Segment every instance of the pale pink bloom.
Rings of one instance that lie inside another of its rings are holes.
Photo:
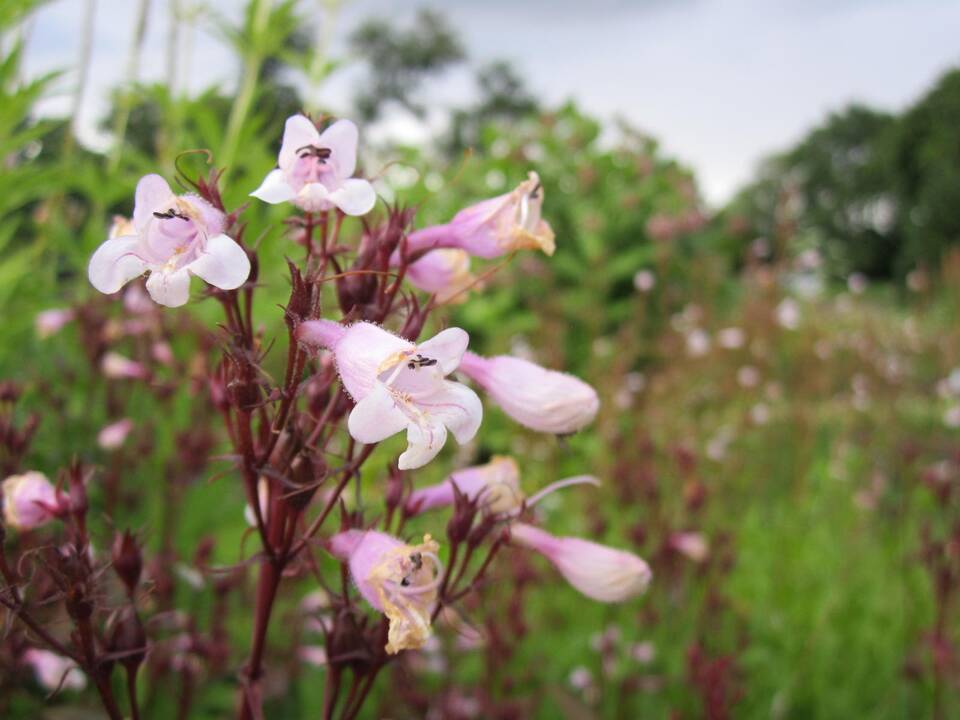
[[[327,211],[335,206],[348,215],[364,215],[372,209],[376,202],[376,191],[366,179],[352,178],[356,167],[356,157],[359,132],[356,125],[347,119],[339,120],[320,133],[312,121],[301,114],[287,118],[277,168],[268,173],[260,187],[249,194],[268,203],[275,204],[289,201],[307,212]]]
[[[157,174],[143,176],[137,185],[133,221],[133,232],[109,239],[99,247],[90,260],[88,271],[90,282],[98,291],[109,294],[116,292],[129,281],[149,271],[146,288],[152,299],[159,304],[171,307],[181,306],[189,300],[190,275],[199,276],[209,284],[225,290],[239,288],[246,280],[250,271],[250,263],[246,253],[235,241],[223,233],[225,222],[225,215],[197,195],[175,196],[166,181]]]
[[[32,668],[39,684],[50,692],[60,689],[83,690],[86,686],[86,676],[71,659],[47,650],[35,648],[29,648],[22,655],[23,662]]]
[[[470,255],[464,250],[449,248],[442,248],[428,252],[422,257],[407,267],[406,276],[410,283],[421,290],[435,294],[437,303],[461,303],[466,301],[469,288],[477,286],[477,279],[470,271]],[[397,262],[394,266],[400,263],[395,255]]]
[[[725,349],[739,349],[745,344],[746,338],[745,332],[740,327],[728,327],[720,330],[717,335],[718,344]]]
[[[600,485],[599,481],[591,476],[576,476],[553,482],[527,499],[519,485],[519,470],[513,458],[495,455],[488,464],[458,470],[443,482],[414,491],[405,505],[408,513],[417,514],[434,508],[453,505],[455,501],[454,483],[460,492],[469,499],[478,501],[482,512],[492,515],[518,514],[525,508],[531,507],[548,495],[562,488],[583,484]]]
[[[800,308],[797,302],[790,298],[786,298],[776,307],[776,318],[779,325],[784,328],[790,330],[794,330],[798,328],[800,323]]]
[[[655,241],[668,241],[674,238],[678,234],[680,227],[677,219],[665,214],[659,213],[650,217],[645,226],[646,232],[649,237]]]
[[[454,505],[454,484],[468,499],[481,501],[481,506],[486,513],[497,514],[510,512],[522,506],[525,497],[519,486],[519,469],[513,457],[495,456],[489,463],[459,470],[441,483],[414,491],[407,500],[406,507],[409,512],[414,514],[440,507]]]
[[[868,281],[866,277],[863,273],[855,272],[848,277],[847,285],[851,293],[858,295],[864,293],[868,285]]]
[[[149,375],[148,369],[140,363],[129,359],[115,352],[107,352],[101,360],[101,370],[106,377],[112,379],[146,379]]]
[[[739,368],[737,374],[737,381],[742,387],[749,388],[756,387],[760,381],[760,371],[754,366],[750,365],[746,365]]]
[[[154,311],[156,307],[140,282],[129,284],[123,296],[123,301],[124,307],[128,312],[139,315],[148,314]]]
[[[634,554],[575,537],[556,537],[538,528],[522,523],[514,523],[511,527],[511,541],[540,553],[552,563],[570,584],[586,596],[602,602],[621,602],[646,591],[653,574],[646,562]]]
[[[645,293],[650,292],[656,286],[656,276],[651,270],[645,269],[637,271],[633,278],[633,283],[636,290]]]
[[[671,548],[697,563],[703,562],[709,556],[709,545],[706,539],[702,533],[694,532],[678,532],[672,534],[669,539],[669,544]]]
[[[478,430],[482,417],[482,405],[474,392],[462,384],[446,380],[446,376],[456,370],[466,349],[469,337],[461,328],[448,328],[429,340],[415,345],[371,323],[362,322],[346,326],[325,319],[303,322],[298,329],[298,340],[309,345],[326,347],[332,350],[343,386],[357,403],[348,420],[348,429],[354,439],[363,443],[379,442],[403,430],[407,432],[408,448],[399,458],[399,469],[412,469],[428,464],[445,445],[448,428],[461,444],[470,441]]]
[[[166,341],[156,341],[151,348],[151,354],[154,360],[164,365],[173,365],[175,358],[171,346]]]
[[[374,531],[347,530],[330,537],[327,546],[332,555],[348,563],[351,575],[361,595],[377,610],[384,613],[389,620],[388,641],[385,649],[391,655],[406,649],[422,648],[431,635],[431,617],[436,601],[441,572],[441,564],[437,555],[438,544],[427,534],[421,544],[412,546],[382,532]]]
[[[67,502],[50,482],[43,473],[31,471],[23,474],[7,477],[0,487],[3,503],[3,517],[6,525],[19,530],[32,529],[49,522],[65,509]]]
[[[321,646],[301,646],[298,651],[298,655],[299,659],[308,664],[319,667],[323,667],[327,665],[327,656],[326,649]]]
[[[63,327],[74,319],[75,315],[73,310],[69,309],[58,308],[44,311],[39,313],[35,318],[35,330],[38,338],[45,339],[58,333]]]
[[[643,664],[649,664],[656,658],[656,650],[654,644],[650,641],[645,641],[634,645],[631,650],[631,655],[636,662]]]
[[[133,422],[130,418],[125,418],[105,426],[98,434],[97,441],[99,446],[105,450],[115,450],[121,447],[125,442],[134,426]]]
[[[460,364],[459,370],[482,387],[509,416],[521,424],[537,431],[563,435],[576,432],[591,422],[599,410],[599,398],[592,387],[573,375],[546,369],[531,362],[510,356],[485,358],[466,351]]]
[[[501,256],[520,249],[539,249],[551,256],[555,249],[555,236],[549,225],[541,216],[543,190],[537,173],[531,171],[527,179],[511,192],[478,203],[459,211],[449,223],[425,228],[410,234],[407,240],[407,254],[438,248],[460,248],[475,256],[488,259]]]
[[[699,328],[695,328],[686,335],[686,347],[688,355],[692,357],[701,357],[707,354],[710,350],[711,342],[709,334],[705,331]]]

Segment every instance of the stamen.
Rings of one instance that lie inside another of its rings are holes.
[[[536,493],[527,500],[525,504],[526,509],[532,507],[546,496],[557,490],[574,485],[585,484],[590,484],[599,487],[601,483],[598,479],[592,476],[582,475],[560,480],[550,484]]]

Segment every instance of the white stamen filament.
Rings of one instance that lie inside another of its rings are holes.
[[[588,484],[599,487],[601,483],[597,478],[587,475],[581,475],[568,478],[553,482],[529,498],[525,504],[526,509],[532,507],[546,496],[556,491],[566,487],[583,484]]]

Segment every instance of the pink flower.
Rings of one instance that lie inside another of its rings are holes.
[[[361,595],[377,610],[384,613],[389,621],[387,652],[394,655],[402,650],[421,648],[431,635],[430,619],[437,596],[441,565],[437,555],[438,544],[427,534],[421,544],[412,546],[382,532],[374,531],[347,530],[330,537],[327,547],[332,555],[348,563],[351,575]]]
[[[121,447],[125,442],[133,428],[133,422],[130,418],[125,418],[108,425],[101,429],[97,438],[98,445],[105,450],[115,450]]]
[[[250,263],[245,251],[233,240],[223,233],[225,215],[197,195],[175,196],[164,179],[157,174],[143,176],[137,185],[133,221],[133,232],[109,239],[101,245],[91,258],[88,269],[89,280],[98,291],[109,294],[114,293],[131,280],[149,270],[146,288],[153,300],[161,305],[176,307],[185,304],[189,298],[190,275],[197,275],[213,286],[226,290],[238,288],[246,281],[250,271]]]
[[[86,677],[73,660],[50,651],[36,648],[30,648],[23,652],[22,660],[33,669],[36,679],[41,686],[50,691],[61,689],[83,690],[86,685]]]
[[[599,407],[599,398],[591,386],[571,375],[546,369],[529,361],[510,356],[487,358],[466,351],[458,370],[480,385],[510,417],[525,426],[538,431],[562,435],[576,432],[594,420]]]
[[[58,333],[63,327],[74,319],[74,311],[70,309],[57,308],[44,311],[38,314],[35,319],[35,328],[37,336],[43,340]]]
[[[671,535],[669,539],[669,544],[671,548],[695,562],[699,563],[704,561],[709,556],[709,545],[707,540],[702,533],[694,532],[678,532]]]
[[[33,529],[47,523],[59,515],[66,508],[66,501],[42,472],[31,471],[24,474],[11,476],[5,479],[0,487],[2,493],[4,522],[9,526],[19,530]]]
[[[348,429],[354,439],[363,443],[379,442],[403,430],[407,431],[408,448],[399,458],[399,469],[412,469],[428,464],[444,446],[449,428],[460,444],[470,441],[478,430],[482,417],[482,405],[474,392],[462,384],[444,379],[457,368],[466,349],[469,337],[461,328],[448,328],[424,343],[415,344],[401,338],[372,323],[362,322],[346,326],[325,319],[303,322],[298,329],[298,339],[305,344],[332,349],[343,386],[357,403],[348,420]]]
[[[462,303],[467,299],[468,289],[478,284],[476,278],[470,271],[470,255],[464,250],[449,248],[442,248],[428,252],[422,257],[408,266],[406,272],[406,277],[411,284],[423,291],[435,294],[437,303]],[[398,255],[393,257],[398,261]]]
[[[653,575],[646,562],[634,554],[575,537],[556,537],[538,528],[520,523],[511,525],[511,541],[543,554],[575,588],[585,595],[601,602],[620,602],[640,594],[646,590]]]
[[[115,352],[107,352],[101,360],[101,370],[106,377],[112,379],[147,379],[149,376],[149,370],[142,364],[125,357]]]
[[[549,224],[541,218],[543,191],[537,172],[530,172],[528,179],[511,192],[478,203],[459,211],[449,223],[425,228],[410,234],[407,240],[407,254],[439,248],[460,248],[475,256],[488,259],[501,256],[522,248],[539,249],[551,256],[555,249],[555,236]]]
[[[459,491],[472,500],[480,498],[483,511],[490,514],[502,514],[520,508],[525,497],[519,486],[519,469],[513,458],[502,456],[495,456],[488,464],[460,469],[441,483],[417,490],[411,494],[406,503],[408,512],[415,514],[439,507],[454,505],[454,482]]]
[[[289,201],[308,212],[331,210],[335,206],[348,215],[364,215],[372,209],[376,201],[376,194],[373,187],[367,180],[351,177],[355,170],[358,139],[358,128],[350,120],[338,120],[320,134],[311,120],[301,114],[287,118],[277,168],[268,173],[263,182],[251,195],[268,203],[275,204]]]

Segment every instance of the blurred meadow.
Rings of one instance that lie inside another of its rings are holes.
[[[467,618],[481,610],[500,633],[474,648],[453,633],[384,672],[360,717],[673,718],[944,718],[960,716],[960,227],[960,69],[933,76],[897,112],[864,105],[831,108],[805,136],[770,155],[725,202],[706,202],[695,172],[643,129],[644,117],[601,118],[579,100],[545,100],[511,62],[476,63],[461,31],[435,7],[394,22],[386,13],[340,31],[337,1],[250,0],[235,18],[217,13],[214,3],[132,1],[134,26],[117,29],[129,47],[100,123],[103,144],[77,139],[77,108],[53,116],[36,108],[53,94],[82,102],[91,26],[76,27],[76,65],[42,76],[23,70],[44,9],[30,0],[0,3],[0,364],[3,476],[34,468],[53,475],[76,457],[97,469],[89,488],[94,549],[109,548],[114,528],[130,528],[174,571],[168,606],[191,614],[204,632],[224,618],[227,655],[212,669],[141,682],[142,716],[146,718],[230,716],[252,621],[237,597],[227,612],[206,567],[235,565],[252,552],[243,493],[225,456],[230,446],[202,418],[216,414],[190,361],[202,340],[179,330],[221,323],[220,306],[207,297],[167,312],[158,337],[124,336],[122,302],[99,295],[89,286],[85,267],[117,215],[130,216],[136,180],[147,173],[201,175],[221,167],[225,207],[244,208],[245,242],[258,248],[260,287],[252,323],[277,337],[264,369],[282,377],[287,334],[275,330],[290,291],[283,258],[302,252],[284,236],[283,210],[247,197],[274,166],[285,119],[300,111],[351,118],[361,127],[360,167],[383,201],[418,208],[417,226],[445,222],[466,205],[509,190],[536,169],[546,192],[543,213],[557,234],[555,256],[529,252],[476,264],[483,285],[431,327],[462,326],[482,355],[510,353],[576,374],[597,388],[602,404],[594,424],[568,438],[532,433],[489,405],[481,434],[470,445],[454,446],[417,475],[417,486],[442,480],[451,468],[513,454],[528,494],[560,477],[593,473],[603,485],[551,494],[538,508],[554,533],[586,536],[635,552],[650,563],[654,578],[646,595],[617,606],[593,603],[554,579],[555,569],[533,556],[512,553],[460,610]],[[266,653],[277,661],[264,689],[265,718],[321,717],[325,670],[288,654],[311,631],[293,618],[309,583],[300,582],[298,594],[282,600]],[[170,30],[230,49],[236,83],[183,90],[184,56],[172,45],[168,80],[142,82],[140,48],[171,12]],[[50,699],[9,647],[0,645],[0,718],[100,718],[96,693],[65,688]],[[150,384],[104,380],[97,364],[105,348],[146,359],[162,339],[177,361],[157,368]],[[380,512],[389,455],[403,446],[391,439],[375,455],[352,502]],[[398,116],[411,124],[430,115],[424,139],[368,138],[364,128]],[[429,92],[454,69],[472,85],[470,100],[436,110]],[[99,431],[121,416],[133,420],[133,432],[119,451],[98,446]],[[344,72],[355,73],[354,93],[339,107],[325,105],[323,87]],[[92,24],[110,23],[110,2],[78,2]],[[69,322],[43,324],[41,312],[70,309]],[[14,439],[36,417],[35,431],[19,454]],[[428,519],[417,517],[409,531],[430,532]]]

